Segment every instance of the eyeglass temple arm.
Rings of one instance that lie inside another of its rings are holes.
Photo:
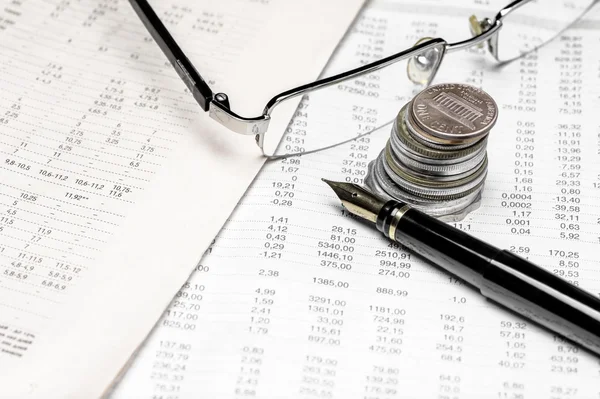
[[[452,43],[448,43],[446,46],[446,50],[448,53],[461,50],[475,46],[486,42],[487,41],[498,32],[502,25],[501,18],[497,18],[492,21],[489,21],[490,25],[481,33],[473,37],[460,42]]]
[[[128,0],[137,14],[154,40],[159,46],[188,88],[198,103],[204,111],[208,111],[213,97],[213,92],[191,63],[168,31],[147,0]]]

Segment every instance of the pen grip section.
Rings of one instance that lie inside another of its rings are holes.
[[[502,251],[492,261],[485,271],[480,289],[482,294],[488,298],[542,325],[585,347],[595,353],[600,355],[600,299],[520,257],[507,251]]]

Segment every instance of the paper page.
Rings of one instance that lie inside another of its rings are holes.
[[[389,136],[388,129],[365,140],[325,152],[267,164],[186,284],[179,291],[114,394],[113,398],[352,398],[525,399],[529,398],[584,399],[600,398],[599,359],[526,320],[496,306],[459,281],[403,251],[375,230],[347,215],[330,189],[319,178],[357,182],[365,175],[367,162],[375,158]],[[480,86],[493,96],[500,107],[499,121],[492,131],[488,148],[490,167],[481,208],[456,226],[498,247],[509,249],[596,295],[600,294],[598,179],[600,172],[597,110],[600,105],[600,54],[600,14],[597,10],[578,27],[530,57],[498,70],[482,49],[449,55],[436,82],[464,82]],[[399,39],[409,45],[422,36],[439,36],[457,40],[468,37],[468,15],[494,15],[503,2],[416,2],[384,0],[369,4],[330,67],[340,69],[376,40],[380,49],[372,57],[380,56]],[[332,120],[353,120],[352,115],[374,115],[372,99],[364,98],[337,112],[309,106],[310,100],[302,106],[310,140],[311,121],[327,111]]]
[[[0,2],[0,150],[2,154],[0,192],[0,396],[63,397],[96,397],[102,394],[152,328],[200,258],[264,162],[253,139],[225,130],[203,113],[126,1],[75,2],[51,0],[47,1]],[[317,77],[361,5],[363,0],[341,1],[228,0],[152,2],[162,19],[212,87],[231,94],[233,109],[245,115],[258,116],[270,96]],[[293,105],[274,116],[269,134],[282,134],[297,105]],[[306,31],[305,24],[310,19],[314,30]]]

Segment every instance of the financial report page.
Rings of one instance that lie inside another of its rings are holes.
[[[302,398],[577,399],[600,398],[600,360],[577,346],[485,300],[477,291],[426,263],[350,216],[320,178],[362,183],[370,161],[378,155],[389,137],[389,126],[370,135],[327,151],[267,163],[192,275],[173,300],[113,394],[113,398]],[[595,295],[600,295],[600,123],[597,116],[600,101],[600,13],[597,9],[546,47],[508,65],[497,66],[483,48],[448,55],[435,82],[462,82],[482,88],[498,102],[500,120],[490,133],[488,148],[489,170],[481,207],[454,226],[498,247],[508,249]],[[468,0],[451,2],[378,0],[368,3],[328,67],[333,72],[357,62],[365,63],[385,57],[400,42],[406,49],[422,37],[442,37],[454,42],[469,36],[467,17],[472,14],[493,16],[505,1]],[[366,81],[359,78],[339,88],[339,95],[327,104],[314,104],[309,96],[303,99],[287,131],[283,144],[309,143],[323,125],[331,135],[345,128],[364,133],[388,121],[379,119],[380,109],[392,105],[399,110],[418,90],[394,97],[395,89],[407,80],[401,73],[392,81]]]
[[[0,397],[100,397],[146,337],[265,161],[252,138],[235,134],[211,119],[197,104],[128,1],[0,0]],[[151,5],[210,86],[229,93],[238,113],[260,113],[265,103],[276,93],[316,78],[364,1],[360,0],[311,0],[300,3],[288,0],[151,1]],[[297,104],[292,104],[279,121],[271,119],[272,136],[282,134]],[[288,74],[272,76],[256,59],[278,69],[285,67]],[[204,187],[211,187],[219,196],[219,207],[206,211],[214,202]],[[312,18],[313,32],[305,32],[306,19]],[[293,60],[296,54],[310,51],[312,56]]]

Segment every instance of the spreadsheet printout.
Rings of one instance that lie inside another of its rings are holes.
[[[202,255],[264,162],[253,139],[227,131],[202,112],[127,1],[0,0],[0,382],[0,397],[97,397],[102,394],[149,332]],[[260,113],[270,96],[317,77],[362,4],[362,0],[303,1],[265,0],[178,1],[151,1],[159,16],[213,88],[230,93],[234,109],[244,114]],[[270,134],[283,134],[297,103],[277,120],[273,118]],[[304,23],[310,16],[316,32],[304,32]],[[288,65],[296,54],[311,54]],[[209,210],[218,194],[220,205]],[[288,73],[272,73],[284,67]],[[216,191],[207,196],[206,186]]]
[[[204,398],[304,398],[571,399],[600,399],[600,360],[534,324],[485,300],[479,293],[392,243],[375,230],[350,217],[321,178],[361,183],[369,161],[375,158],[389,137],[390,128],[324,152],[267,163],[187,283],[182,287],[111,397],[167,399]],[[483,88],[499,103],[499,119],[488,140],[489,173],[481,207],[455,226],[500,248],[507,248],[594,294],[600,296],[600,124],[597,113],[600,108],[600,14],[597,9],[575,27],[541,50],[500,69],[481,48],[448,55],[435,82],[463,82]],[[367,62],[389,54],[388,48],[401,40],[406,47],[425,36],[458,40],[468,37],[468,15],[490,16],[505,4],[501,1],[411,1],[381,0],[369,3],[329,66],[338,71],[359,58]],[[333,108],[314,105],[305,97],[290,125],[293,137],[309,139],[319,123],[327,123],[332,135],[343,125],[359,131],[386,123],[377,117],[382,104],[372,101],[373,93],[355,96],[340,95]],[[405,76],[368,87],[384,98]],[[394,102],[398,110],[415,93],[408,93]]]

